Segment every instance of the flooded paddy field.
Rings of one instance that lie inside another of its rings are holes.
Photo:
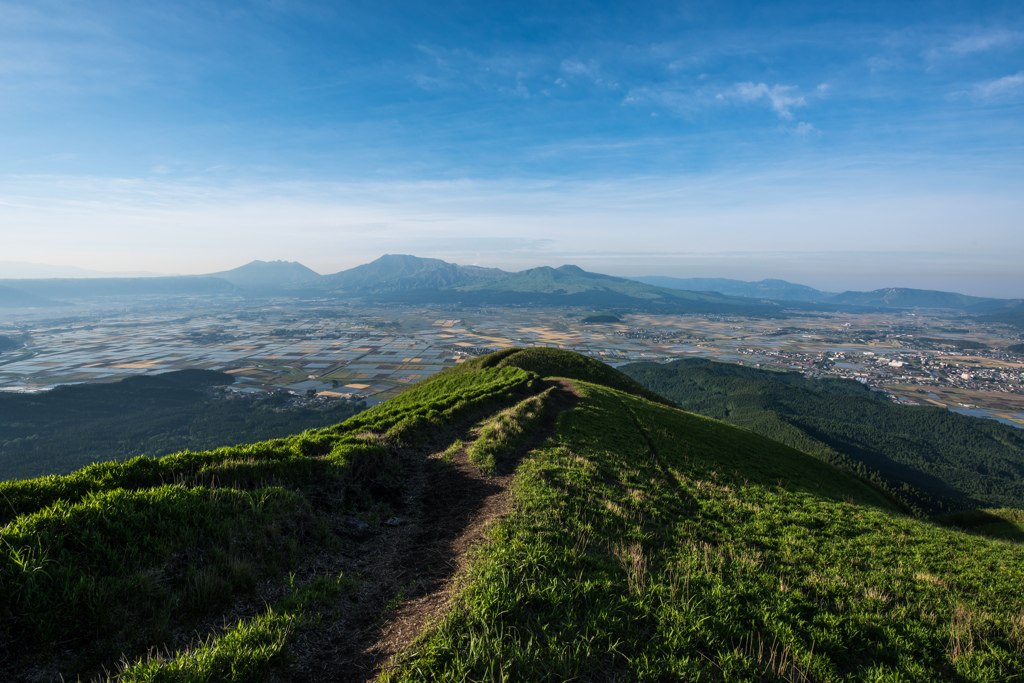
[[[24,340],[24,348],[0,354],[0,391],[42,391],[59,384],[113,381],[131,374],[152,374],[186,368],[216,369],[234,375],[233,390],[247,392],[285,391],[329,398],[362,398],[374,402],[393,396],[408,385],[476,355],[511,346],[548,346],[574,350],[615,365],[639,361],[665,362],[688,356],[858,380],[886,393],[899,402],[986,411],[986,416],[1024,425],[1023,359],[1004,352],[1020,335],[1004,328],[986,327],[965,316],[914,313],[810,314],[781,319],[760,319],[706,315],[669,315],[616,311],[619,323],[584,324],[593,308],[561,308],[422,306],[361,306],[352,302],[240,301],[206,306],[192,299],[175,307],[165,302],[108,310],[97,309],[58,316],[36,312],[0,319],[0,333]],[[983,344],[985,349],[966,351],[934,344],[937,339],[954,343],[960,338]]]

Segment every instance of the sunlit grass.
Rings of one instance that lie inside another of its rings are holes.
[[[513,405],[536,387],[536,377],[518,368],[485,370],[418,387],[396,401],[381,405],[339,425],[257,444],[88,466],[74,474],[0,483],[0,636],[14,652],[41,659],[58,657],[70,647],[75,656],[64,668],[67,675],[86,673],[124,657],[139,663],[138,652],[151,652],[146,664],[133,667],[135,680],[221,680],[229,674],[240,680],[263,674],[268,662],[277,662],[287,631],[305,608],[292,606],[263,619],[243,621],[237,628],[182,653],[167,653],[165,643],[202,625],[263,585],[273,585],[311,554],[337,543],[330,531],[339,516],[362,510],[382,511],[404,489],[406,473],[400,447],[425,439],[440,427]],[[247,651],[255,660],[243,666]]]
[[[810,457],[747,432],[578,381],[585,398],[576,409],[560,417],[556,436],[521,463],[517,479],[515,509],[479,552],[457,604],[444,621],[422,638],[390,680],[929,680],[1013,680],[1024,668],[1022,633],[1024,553],[1019,545],[973,537],[893,513],[884,496]]]
[[[393,680],[783,680],[787,681],[1014,680],[1024,668],[1024,546],[936,526],[899,514],[886,496],[815,458],[752,433],[575,378],[581,402],[558,416],[554,435],[524,456],[516,473],[512,510],[475,552],[453,608],[385,676]],[[378,515],[407,493],[410,457],[427,457],[426,440],[444,460],[465,449],[471,461],[490,473],[537,435],[553,405],[536,374],[516,367],[488,367],[441,377],[336,426],[249,446],[96,466],[68,475],[0,485],[8,511],[0,524],[0,639],[28,665],[58,661],[65,679],[97,677],[128,681],[255,681],[269,679],[288,662],[289,643],[304,629],[315,629],[323,607],[355,585],[343,576],[306,575],[304,586],[295,577],[304,558],[342,548],[334,530],[356,515]],[[380,600],[381,620],[398,607],[406,594],[401,589]],[[1020,511],[991,511],[982,521],[1017,524]],[[473,424],[482,426],[475,441],[466,436]],[[517,356],[508,352],[494,360],[493,366]]]
[[[550,400],[552,389],[549,388],[539,395],[526,399],[512,407],[500,412],[483,426],[479,437],[470,447],[468,451],[469,460],[488,474],[495,474],[499,460],[522,445],[532,433],[538,431],[547,409],[547,404]]]

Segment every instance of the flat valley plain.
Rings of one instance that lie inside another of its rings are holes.
[[[359,398],[372,405],[392,397],[411,384],[476,355],[513,346],[543,346],[574,350],[615,366],[634,361],[669,361],[688,356],[857,380],[886,393],[896,402],[912,405],[937,405],[1024,428],[1024,357],[1006,350],[1023,338],[1020,330],[997,324],[981,323],[969,316],[935,311],[817,314],[767,319],[713,315],[680,315],[606,311],[583,308],[472,307],[344,304],[314,301],[181,298],[156,302],[133,301],[61,311],[21,311],[2,318],[0,334],[25,341],[24,348],[0,354],[0,391],[42,391],[60,384],[115,381],[126,376],[192,368],[219,370],[234,375],[233,392],[258,393],[282,390],[322,399]],[[621,323],[584,324],[595,312],[616,314]]]

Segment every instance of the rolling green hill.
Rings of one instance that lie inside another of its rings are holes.
[[[444,372],[340,424],[253,445],[92,466],[71,475],[0,483],[0,675],[4,680],[109,679],[127,681],[539,680],[763,680],[808,681],[947,680],[1006,681],[1024,671],[1024,546],[938,527],[900,514],[886,495],[822,461],[744,429],[648,400],[630,379],[591,360],[563,352],[511,349]]]
[[[626,365],[620,369],[646,387],[676,401],[682,408],[742,426],[867,477],[928,514],[981,507],[1024,507],[1024,431],[992,421],[964,416],[939,407],[896,406],[858,382],[834,379],[812,380],[794,372],[777,372],[699,359],[685,359],[666,364],[640,363]]]

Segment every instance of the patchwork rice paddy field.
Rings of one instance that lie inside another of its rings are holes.
[[[765,320],[697,315],[623,314],[621,323],[583,324],[590,309],[519,308],[360,307],[343,304],[261,302],[209,308],[135,310],[60,319],[42,317],[0,320],[0,333],[29,339],[26,349],[0,354],[0,390],[37,391],[68,383],[113,381],[130,374],[149,374],[189,368],[224,370],[236,378],[233,390],[250,393],[283,390],[329,398],[356,397],[374,403],[399,393],[404,387],[479,354],[512,346],[547,346],[577,351],[615,366],[639,360],[671,360],[691,355],[768,367],[813,371],[822,353],[841,354],[828,372],[865,380],[915,403],[920,386],[903,386],[898,372],[890,379],[878,376],[878,367],[911,352],[913,336],[948,337],[955,321],[918,314],[820,315]],[[963,409],[964,403],[998,412],[1002,419],[1021,421],[1021,395],[978,391],[985,396],[964,397],[955,386],[936,392],[925,402]],[[1021,363],[1011,358],[998,359],[947,353],[946,358],[967,368],[996,368],[1020,372]],[[1013,342],[981,329],[957,330],[958,337],[1002,345]]]

